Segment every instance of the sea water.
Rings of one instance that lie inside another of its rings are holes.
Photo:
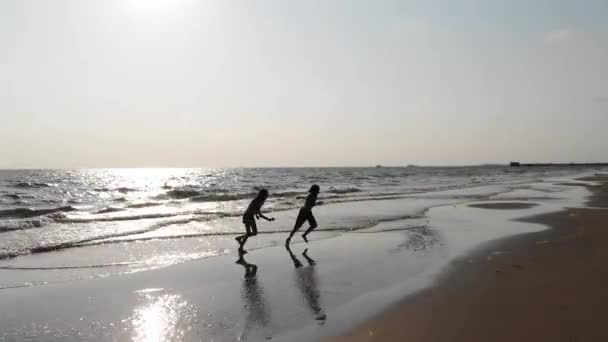
[[[320,225],[312,239],[325,239],[349,232],[367,232],[424,228],[426,224],[425,213],[430,208],[453,203],[491,198],[501,199],[500,194],[524,192],[529,196],[534,183],[540,196],[550,196],[551,189],[538,188],[544,179],[597,171],[587,168],[565,167],[545,167],[472,166],[467,167],[284,168],[234,169],[95,169],[73,170],[0,170],[0,288],[31,286],[54,282],[142,271],[233,252],[236,248],[234,237],[243,232],[240,216],[249,202],[261,188],[267,188],[271,194],[262,211],[278,219],[273,223],[260,222],[260,235],[248,243],[247,247],[255,249],[274,246],[284,241],[311,184],[320,184],[323,204],[315,209]],[[389,222],[400,222],[394,228]]]

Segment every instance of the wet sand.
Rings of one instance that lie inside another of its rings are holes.
[[[504,239],[478,249],[471,254],[453,261],[434,286],[406,299],[394,308],[360,326],[352,332],[332,339],[340,341],[608,341],[608,330],[605,325],[608,302],[608,208],[608,192],[608,176],[580,179],[584,181],[600,181],[600,185],[589,187],[593,194],[589,202],[590,208],[576,208],[526,219],[522,221],[549,225],[552,229]]]
[[[512,209],[526,209],[531,208],[538,205],[534,203],[516,202],[496,202],[494,203],[488,203],[470,204],[469,206],[474,208],[489,209],[503,209],[507,210]]]
[[[414,311],[393,315],[394,333],[401,334],[409,322],[434,333],[441,326],[459,328],[467,317],[461,307],[441,308],[441,301],[458,299],[469,310],[481,298],[484,303],[499,299],[487,289],[474,289],[473,285],[488,284],[498,275],[508,277],[529,271],[530,265],[513,258],[537,246],[556,246],[562,237],[532,233],[547,230],[546,225],[511,221],[516,218],[582,205],[589,192],[579,187],[557,187],[550,181],[533,185],[537,190],[515,190],[493,199],[496,189],[484,188],[468,190],[479,195],[455,199],[433,206],[434,200],[412,199],[320,207],[318,212],[328,225],[346,213],[356,213],[365,218],[373,212],[392,212],[395,207],[408,213],[419,207],[431,207],[425,216],[380,222],[371,228],[338,233],[330,231],[313,233],[311,244],[304,244],[298,236],[291,250],[286,250],[281,239],[270,240],[270,247],[261,248],[255,243],[271,234],[261,234],[249,245],[250,251],[242,259],[232,253],[141,272],[62,282],[0,290],[0,341],[38,340],[43,341],[236,341],[317,341],[349,331],[392,307],[408,294],[423,293],[409,298],[401,309]],[[553,195],[534,200],[537,206],[508,210],[474,208],[468,204],[480,203],[529,203],[511,199],[542,194],[550,190]],[[511,247],[502,244],[519,238],[503,240],[505,236],[538,237],[527,245],[520,242]],[[21,272],[36,275],[40,272],[59,274],[64,270],[32,270]],[[444,310],[442,321],[431,321],[433,310]],[[390,332],[391,318],[380,321],[389,326],[381,332]],[[386,339],[400,340],[399,335],[389,335]],[[453,340],[454,332],[446,335],[448,340]],[[453,190],[461,197],[463,190]],[[440,285],[427,290],[434,282]]]
[[[0,290],[0,341],[208,341],[262,341],[268,339],[283,341],[304,341],[317,340],[331,330],[340,331],[352,327],[352,322],[364,321],[373,310],[380,312],[385,304],[379,305],[376,297],[363,306],[365,310],[340,310],[343,306],[376,290],[389,288],[422,274],[443,260],[442,249],[432,232],[414,230],[406,232],[355,233],[305,244],[297,237],[289,250],[282,246],[250,250],[242,259],[233,254],[195,261],[155,270],[105,278]],[[387,296],[382,303],[393,303],[396,296]],[[410,260],[405,266],[402,260]]]

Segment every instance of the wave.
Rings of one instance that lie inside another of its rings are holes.
[[[205,190],[203,191],[192,188],[175,188],[153,198],[159,200],[175,199],[177,200],[188,199],[194,202],[210,202],[233,201],[247,199],[255,197],[257,192],[228,193],[230,192],[225,189]],[[298,191],[290,190],[288,191],[283,191],[271,192],[269,196],[276,198],[306,198],[306,191]],[[348,187],[346,188],[332,188],[324,192],[327,193],[338,195],[352,194],[365,191],[355,187]],[[257,189],[255,186],[253,189]]]
[[[140,191],[137,189],[126,187],[120,187],[118,188],[113,189],[107,188],[97,188],[93,189],[94,191],[99,192],[115,192],[126,193]]]
[[[237,194],[233,195],[225,194],[211,194],[195,196],[190,198],[190,201],[197,202],[212,202],[229,201],[245,199],[254,197],[256,193],[247,193],[243,194]]]
[[[176,216],[193,214],[193,212],[175,212],[173,213],[154,213],[138,215],[118,216],[92,217],[82,217],[84,218],[73,217],[61,218],[57,220],[62,223],[87,223],[98,222],[121,221],[128,221],[146,219],[152,219],[173,217]]]
[[[199,191],[192,189],[174,189],[156,197],[160,199],[166,198],[175,199],[188,199],[195,202],[233,201],[252,198],[256,196],[257,192],[233,193],[235,194],[223,193],[216,191],[212,192],[206,191]],[[283,192],[271,193],[271,196],[278,197],[284,197],[295,196],[301,192],[288,191],[290,192]]]
[[[102,240],[110,238],[142,233],[143,232],[136,231],[134,232],[127,232],[120,234],[112,234],[97,236],[91,238],[79,240],[47,245],[42,245],[22,250],[0,253],[0,260],[10,259],[21,256],[31,254],[37,254],[57,251],[70,248],[79,247],[80,244],[82,244],[98,240]]]
[[[155,236],[137,237],[122,239],[118,239],[112,240],[112,238],[104,239],[99,239],[89,242],[75,244],[73,247],[88,247],[113,244],[135,242],[139,242],[157,240],[169,240],[189,238],[228,236],[235,236],[242,235],[243,231],[221,231],[219,232],[190,233],[162,236]],[[409,231],[427,227],[426,225],[421,225],[409,226],[398,228],[391,228],[374,231],[365,231],[372,228],[380,223],[408,219],[416,219],[421,217],[414,215],[408,215],[389,219],[384,219],[375,221],[371,221],[358,226],[346,227],[339,227],[319,229],[318,232],[356,233],[369,234],[373,234],[386,232],[403,231]],[[275,230],[259,231],[257,235],[264,235],[283,234],[290,233],[292,229],[286,229],[282,230]]]
[[[196,202],[225,201],[239,200],[252,198],[256,196],[257,192],[230,193],[224,189],[217,189],[213,191],[206,190],[202,191],[190,188],[182,188],[180,189],[172,189],[163,194],[156,196],[156,199],[189,199]],[[297,191],[291,190],[289,191],[279,191],[270,193],[270,197],[279,197],[286,198],[293,197],[297,198],[306,196],[306,191]],[[326,191],[327,193],[340,194],[346,194],[360,192],[364,191],[358,188],[352,187],[350,188],[331,189]],[[253,189],[257,189],[255,186]]]
[[[103,268],[109,267],[124,266],[130,266],[138,263],[128,262],[115,262],[117,263],[99,264],[90,265],[74,266],[53,266],[45,267],[41,266],[31,267],[6,266],[0,266],[0,270],[55,270],[78,269]]]
[[[152,207],[161,205],[161,203],[155,202],[144,202],[142,203],[137,203],[129,205],[125,208],[133,209],[137,209],[142,208]]]
[[[16,219],[14,220],[5,220],[0,223],[0,232],[7,232],[20,230],[24,230],[38,228],[42,227],[48,223],[53,222],[49,218],[48,221],[43,217],[31,220]]]
[[[160,222],[149,227],[141,229],[117,233],[112,233],[93,236],[88,238],[57,243],[55,244],[41,245],[20,250],[0,253],[0,260],[15,258],[16,257],[31,254],[37,254],[62,250],[65,249],[79,247],[84,247],[84,244],[92,242],[133,235],[137,235],[151,232],[172,224],[190,221],[192,220],[191,218],[187,220],[177,220]],[[69,220],[65,221],[71,223],[85,222],[104,221],[121,220],[120,216],[119,217],[111,218],[87,220],[88,219],[81,220],[77,219]],[[149,215],[142,215],[139,217],[147,216]],[[132,219],[131,217],[126,219]]]
[[[13,258],[24,255],[31,254],[39,254],[73,248],[81,248],[100,245],[120,243],[124,243],[154,240],[167,240],[185,238],[193,238],[223,236],[235,236],[243,233],[239,231],[226,231],[208,232],[177,234],[169,236],[141,236],[144,234],[152,232],[170,225],[183,224],[193,221],[207,220],[225,216],[234,216],[229,214],[223,215],[218,215],[214,213],[205,218],[203,217],[189,217],[159,222],[145,228],[125,232],[104,234],[82,239],[75,240],[46,245],[41,245],[20,250],[0,253],[0,260]],[[418,219],[424,217],[425,209],[418,213],[411,215],[400,215],[372,220],[366,220],[355,225],[350,225],[346,227],[332,227],[321,229],[318,231],[345,233],[354,232],[365,232],[365,229],[372,228],[382,222],[409,219]],[[290,229],[263,231],[258,233],[262,235],[271,234],[281,234],[290,233]],[[404,227],[393,228],[390,230],[410,230],[417,227],[406,226]],[[106,218],[109,220],[121,219],[119,218]],[[372,230],[366,233],[373,233]]]
[[[102,209],[96,212],[95,214],[104,214],[109,213],[118,212],[126,210],[125,208],[109,207]]]
[[[125,232],[108,234],[96,236],[85,239],[69,241],[55,244],[38,246],[25,250],[0,253],[0,260],[9,259],[28,254],[37,254],[62,250],[72,248],[80,248],[111,244],[148,241],[155,240],[168,240],[188,238],[213,237],[224,236],[234,236],[241,235],[243,231],[225,231],[194,233],[177,234],[166,236],[137,236],[139,235],[152,232],[170,225],[179,224],[184,224],[198,220],[192,218],[160,222],[147,228]],[[397,216],[367,221],[359,224],[346,227],[335,227],[319,229],[319,232],[358,233],[378,233],[384,231],[405,231],[420,228],[421,225],[366,232],[365,230],[373,227],[383,222],[395,221],[409,219],[418,219],[424,217],[423,214],[427,210],[423,210],[418,214]],[[269,230],[257,232],[260,235],[283,234],[291,232],[291,229],[279,229],[277,230]],[[123,237],[127,238],[119,239]]]
[[[51,184],[45,183],[20,182],[12,185],[12,187],[16,188],[33,189],[43,188],[47,188],[52,186]]]
[[[47,215],[51,214],[50,221],[69,224],[76,223],[131,221],[189,216],[191,221],[195,215],[206,221],[221,217],[233,217],[241,215],[242,212],[204,209],[184,211],[160,212],[150,212],[143,214],[135,213],[128,215],[105,215],[124,211],[131,209],[143,208],[162,205],[164,203],[154,202],[143,202],[121,207],[108,206],[88,216],[67,216],[62,213],[80,210],[71,206],[46,209],[39,209],[19,208],[0,211],[0,219],[24,219]],[[395,193],[389,193],[378,196],[373,195],[367,196],[360,195],[346,196],[332,195],[319,199],[326,204],[333,204],[364,201],[392,200],[406,197],[405,194]],[[300,192],[290,191],[289,192],[277,193],[274,197],[280,197],[284,199],[273,205],[266,206],[269,212],[278,212],[297,208],[299,204],[295,200],[289,201],[286,196],[292,196],[300,194]],[[213,194],[191,198],[190,201],[196,202],[230,201],[253,197],[254,193],[233,195]],[[29,221],[22,224],[0,225],[0,231],[19,230],[42,227],[43,223]],[[304,198],[304,196],[289,197],[296,199]]]
[[[172,199],[184,199],[199,196],[203,195],[202,194],[201,192],[191,189],[174,189],[169,191],[168,191],[163,195],[165,196]],[[164,196],[160,194],[161,198]]]
[[[129,205],[123,208],[117,207],[110,207],[104,208],[94,213],[97,214],[107,214],[114,213],[127,210],[128,209],[139,209],[143,208],[154,207],[162,204],[154,202],[146,202],[144,203],[138,203]]]
[[[120,187],[115,190],[121,193],[126,193],[139,191],[139,190],[132,188],[124,187]]]
[[[225,231],[223,232],[190,233],[162,236],[136,237],[133,238],[110,240],[115,237],[104,239],[100,239],[90,242],[76,243],[73,247],[86,247],[110,244],[147,241],[156,240],[168,240],[188,238],[201,237],[233,236],[243,235],[243,231]],[[258,231],[258,235],[283,234],[292,232],[289,230]],[[322,231],[350,231],[347,229],[329,228]],[[0,260],[2,257],[0,254]]]
[[[336,194],[343,194],[352,193],[361,192],[364,190],[354,187],[351,187],[347,188],[334,188],[324,191],[326,192]]]
[[[303,196],[304,193],[301,191],[286,191],[284,192],[279,192],[271,194],[272,196],[279,197],[294,197]]]
[[[69,212],[79,210],[71,206],[63,206],[63,207],[44,209],[17,208],[14,209],[0,210],[0,218],[28,218],[47,215],[59,212]]]

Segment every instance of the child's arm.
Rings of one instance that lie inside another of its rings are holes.
[[[270,218],[266,216],[261,213],[261,209],[259,212],[258,210],[257,216],[262,218],[268,221],[272,221],[276,220],[274,218]]]
[[[256,218],[258,218],[259,220],[260,217],[263,218],[268,221],[274,221],[274,218],[270,218],[262,214],[261,210],[261,206],[264,204],[260,204],[260,205],[257,209],[255,213]]]

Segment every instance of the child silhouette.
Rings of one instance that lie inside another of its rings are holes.
[[[318,226],[316,220],[312,212],[312,208],[316,205],[322,202],[317,202],[317,198],[320,191],[320,187],[316,184],[311,186],[309,190],[309,194],[306,199],[304,206],[300,210],[295,223],[294,227],[289,236],[286,240],[286,245],[289,245],[292,237],[302,226],[307,220],[310,226],[302,235],[302,237],[308,244],[307,235]]]
[[[256,197],[252,200],[247,209],[243,215],[242,223],[245,225],[246,233],[235,238],[235,239],[239,244],[239,253],[245,253],[244,246],[249,237],[257,235],[257,230],[256,219],[262,218],[268,221],[274,221],[274,218],[270,218],[265,216],[261,213],[261,208],[265,202],[269,194],[267,189],[261,189],[258,193]]]

